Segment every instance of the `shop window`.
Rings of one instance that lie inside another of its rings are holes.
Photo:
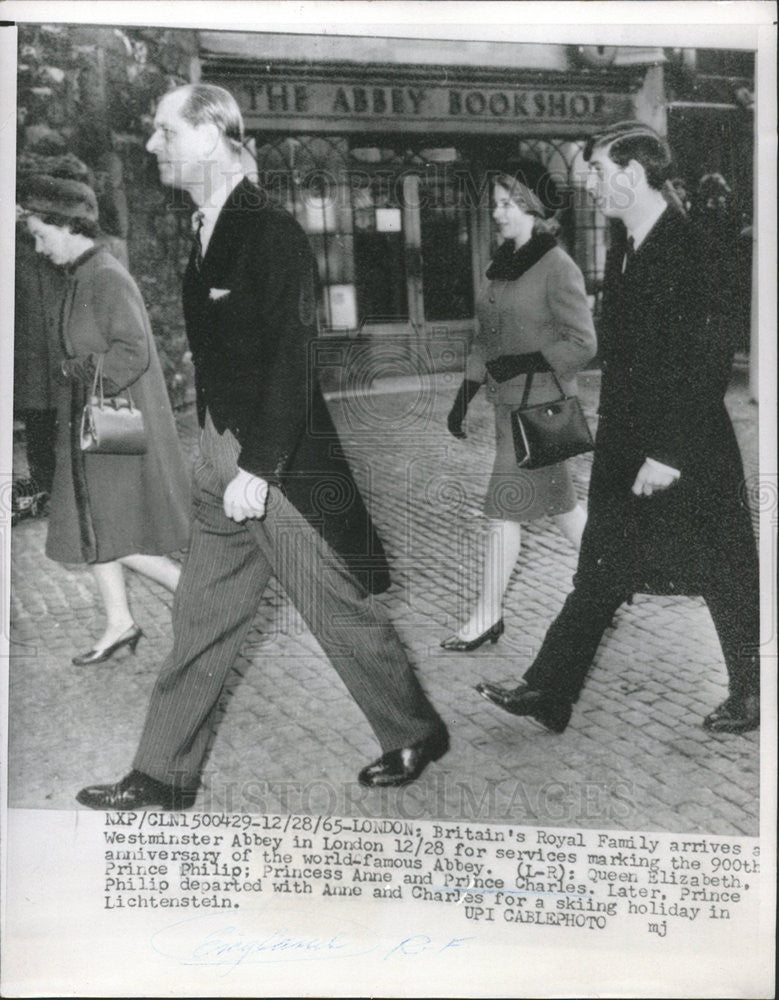
[[[372,316],[407,318],[413,308],[415,322],[468,322],[474,316],[474,253],[486,253],[482,226],[489,221],[489,210],[473,203],[472,178],[458,148],[447,146],[411,150],[401,145],[351,145],[345,136],[253,136],[258,181],[271,198],[290,210],[307,232],[316,257],[321,283],[321,314],[324,330],[353,330]],[[558,215],[560,240],[581,267],[592,302],[598,302],[608,238],[605,220],[585,194],[586,165],[582,159],[583,140],[539,139],[519,140],[511,152],[519,158],[538,158],[553,174],[566,200]],[[412,189],[418,201],[413,205],[405,204]],[[411,171],[416,184],[407,185]]]
[[[519,142],[519,157],[539,160],[548,169],[559,189],[561,206],[556,218],[559,229],[556,237],[577,263],[584,275],[586,288],[596,310],[599,302],[609,238],[606,219],[594,205],[586,192],[587,165],[583,158],[584,140],[565,140],[532,139]]]
[[[279,137],[254,137],[258,181],[272,199],[294,215],[308,235],[317,262],[320,281],[320,307],[322,326],[326,328],[354,327],[357,323],[354,296],[354,250],[347,164],[347,142],[342,137],[298,136]]]
[[[442,168],[436,163],[430,163],[422,176],[420,184],[420,216],[422,259],[422,276],[425,320],[438,321],[469,319],[474,315],[474,303],[469,205],[466,196],[467,186],[459,182],[457,170],[450,168]]]
[[[351,192],[354,230],[354,276],[357,310],[360,321],[377,316],[390,316],[405,317],[408,313],[404,241],[402,227],[402,214],[394,171],[390,173],[379,172],[369,176],[353,175]]]

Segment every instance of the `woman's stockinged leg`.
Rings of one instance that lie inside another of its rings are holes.
[[[520,552],[521,544],[521,524],[512,521],[490,520],[486,537],[480,594],[467,622],[457,634],[462,640],[471,641],[495,625],[502,616],[502,608],[503,598]]]
[[[164,556],[140,555],[136,554],[109,562],[92,564],[91,568],[95,579],[106,616],[106,624],[104,632],[94,644],[93,649],[100,651],[112,645],[127,633],[135,624],[128,602],[123,565],[156,581],[172,592],[176,589],[180,575],[180,568],[176,563]]]
[[[521,525],[515,521],[490,520],[486,540],[480,593],[467,621],[455,636],[465,642],[471,642],[496,625],[502,617],[503,599],[521,549]],[[587,517],[584,509],[578,505],[570,511],[552,517],[553,521],[575,549],[579,549]]]
[[[178,564],[166,556],[139,554],[134,554],[120,558],[119,562],[130,569],[160,584],[170,591],[175,593],[182,570]]]
[[[553,515],[552,520],[558,528],[577,550],[580,548],[582,536],[586,523],[587,517],[586,512],[581,505],[578,505],[570,511],[563,514]]]
[[[94,649],[101,650],[113,644],[135,623],[129,608],[122,566],[118,561],[109,562],[92,564],[91,568],[96,581],[107,619],[104,633],[94,644]]]

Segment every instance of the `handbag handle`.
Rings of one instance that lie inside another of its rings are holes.
[[[527,405],[530,393],[534,372],[529,372],[526,377],[524,389],[520,405],[520,409],[524,409]],[[550,373],[560,394],[560,399],[565,399],[565,393],[553,369]],[[549,402],[553,402],[551,399]]]
[[[101,353],[97,356],[97,360],[95,364],[95,372],[92,385],[92,396],[98,397],[99,401],[98,405],[103,409],[104,405],[103,367],[105,355]],[[124,390],[128,401],[130,410],[134,410],[135,406],[128,386]]]
[[[103,369],[104,355],[99,353],[95,366],[95,370],[93,379],[91,396],[99,396],[99,404],[102,408],[104,400],[103,377]]]

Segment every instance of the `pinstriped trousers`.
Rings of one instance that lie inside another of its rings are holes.
[[[222,505],[225,487],[237,472],[238,443],[229,430],[219,436],[208,416],[201,438],[201,456],[194,473],[194,515],[191,541],[173,606],[174,645],[155,684],[133,767],[159,780],[185,788],[196,788],[213,731],[218,702],[230,670],[241,649],[270,578],[275,575],[313,633],[376,734],[383,752],[408,746],[433,734],[439,718],[423,693],[393,626],[373,604],[339,557],[276,487],[270,486],[265,517],[238,524],[225,516]],[[313,712],[301,688],[300,713]]]

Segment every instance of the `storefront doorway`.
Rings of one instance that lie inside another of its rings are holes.
[[[473,332],[476,295],[495,247],[496,235],[491,223],[490,180],[494,174],[520,158],[539,159],[553,171],[567,197],[559,238],[581,266],[595,303],[605,252],[605,224],[583,196],[584,169],[580,159],[584,140],[506,139],[475,141],[473,137],[453,138],[451,144],[426,147],[402,137],[307,136],[284,137],[255,135],[251,143],[259,181],[269,194],[297,217],[309,237],[318,261],[321,284],[321,329],[324,336],[395,335],[430,344],[433,340],[453,346],[434,360],[436,368],[458,368]]]
[[[475,175],[472,167],[456,149],[412,151],[401,148],[349,145],[345,138],[301,137],[264,141],[255,137],[255,154],[259,182],[299,220],[309,235],[319,261],[323,290],[323,318],[325,330],[341,332],[360,328],[367,323],[410,324],[421,333],[436,325],[451,323],[472,325],[474,309],[474,233],[480,229],[485,206],[473,198],[474,185],[464,182]]]

